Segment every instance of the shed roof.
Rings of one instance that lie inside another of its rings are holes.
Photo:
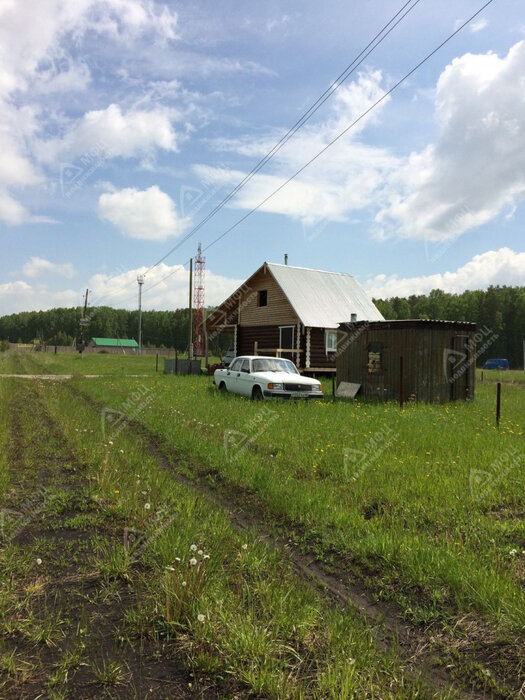
[[[138,348],[138,344],[136,340],[132,339],[105,338],[97,338],[93,337],[92,340],[96,346],[117,347],[123,347]]]
[[[266,266],[282,289],[304,326],[308,327],[337,328],[339,324],[350,319],[352,314],[356,314],[357,320],[380,321],[385,319],[365,291],[352,275],[273,263],[265,263]]]
[[[352,331],[356,329],[365,327],[371,330],[394,330],[424,328],[433,328],[443,330],[455,330],[473,333],[478,329],[475,323],[464,321],[453,321],[433,319],[397,319],[393,320],[374,321],[369,323],[365,321],[354,323],[350,323],[346,322],[340,325],[340,330],[345,331]]]

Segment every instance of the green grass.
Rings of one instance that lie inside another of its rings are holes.
[[[104,655],[96,659],[86,646],[100,618],[87,616],[81,627],[86,630],[79,638],[78,623],[55,602],[52,608],[39,604],[47,585],[75,563],[81,572],[97,571],[100,577],[96,590],[88,593],[85,606],[105,600],[113,609],[124,596],[133,598],[108,645],[138,649],[145,643],[156,645],[159,654],[177,654],[196,675],[204,673],[220,679],[235,678],[241,687],[269,698],[404,698],[431,697],[420,682],[410,679],[396,650],[381,651],[374,639],[372,628],[354,611],[332,606],[310,587],[297,578],[281,554],[261,540],[257,531],[234,532],[227,513],[211,504],[191,488],[180,484],[150,456],[147,445],[130,430],[100,436],[101,414],[68,388],[70,383],[33,382],[16,382],[19,404],[28,409],[20,414],[18,471],[7,474],[12,488],[9,499],[21,498],[35,481],[45,482],[52,496],[38,515],[42,535],[22,546],[8,541],[0,552],[0,625],[5,639],[28,643],[32,658],[46,658],[42,649],[54,648],[55,660],[44,684],[53,697],[64,697],[78,667],[87,668],[91,682],[102,689],[119,687],[133,670],[123,660]],[[61,527],[85,529],[92,545],[84,554],[51,537]],[[18,680],[28,656],[8,650],[2,658],[10,679]],[[125,527],[139,538],[125,547],[121,536]],[[76,478],[74,489],[63,489],[69,478]]]
[[[522,547],[524,541],[523,508],[523,444],[525,407],[520,388],[504,387],[501,429],[495,427],[495,387],[479,384],[476,401],[435,406],[412,403],[402,413],[394,403],[372,404],[321,401],[308,404],[272,403],[256,404],[235,396],[219,396],[206,379],[158,377],[150,386],[150,402],[136,417],[170,446],[197,460],[204,470],[217,469],[226,481],[255,492],[274,515],[302,525],[308,539],[318,541],[321,551],[333,547],[349,560],[384,576],[385,595],[392,583],[417,604],[423,603],[427,611],[482,614],[490,622],[522,631],[524,614]],[[113,406],[121,405],[136,385],[131,379],[112,382],[82,383],[82,388]],[[244,434],[254,442],[237,453],[224,451],[231,435],[226,431],[237,431],[231,439],[242,441]]]
[[[395,599],[409,624],[458,639],[458,647],[471,637],[470,647],[487,645],[509,654],[509,674],[519,671],[510,654],[523,641],[525,614],[525,530],[523,520],[525,402],[520,384],[525,373],[512,373],[513,385],[502,386],[502,418],[499,429],[495,425],[495,385],[491,382],[478,383],[475,401],[441,405],[407,404],[402,413],[396,404],[323,400],[314,403],[252,402],[236,396],[218,394],[208,378],[155,375],[137,379],[123,376],[128,358],[102,358],[117,376],[46,385],[46,402],[80,456],[96,466],[94,487],[101,510],[141,528],[154,512],[176,509],[186,529],[171,531],[148,548],[145,562],[156,574],[143,582],[148,594],[146,610],[130,611],[121,634],[130,640],[146,633],[170,639],[180,624],[190,639],[185,652],[192,665],[207,671],[232,664],[232,672],[256,691],[275,697],[292,697],[299,687],[317,697],[350,697],[365,692],[385,698],[380,671],[363,675],[366,664],[377,664],[397,676],[395,659],[383,657],[366,643],[368,632],[352,616],[328,611],[314,594],[295,582],[280,559],[259,544],[253,533],[247,556],[224,516],[163,474],[124,419],[111,439],[112,424],[105,422],[105,447],[101,435],[101,416],[70,390],[73,386],[122,415],[145,425],[167,449],[180,457],[176,467],[193,478],[197,471],[228,492],[231,488],[247,489],[266,512],[268,521],[278,522],[291,541],[317,556],[328,567],[343,568],[361,578],[379,599]],[[205,585],[195,584],[195,599],[182,592],[182,570],[186,575],[191,543],[212,555],[205,569]],[[117,578],[133,576],[134,566],[119,549],[102,547],[98,558],[107,585]],[[462,669],[471,676],[483,677],[483,668],[472,662]],[[394,698],[410,691],[402,674]],[[346,636],[358,641],[360,652],[343,646]],[[32,366],[47,367],[48,360],[35,354]],[[345,658],[356,659],[355,668],[344,663]],[[505,658],[499,659],[504,676]],[[309,665],[315,656],[316,672]]]

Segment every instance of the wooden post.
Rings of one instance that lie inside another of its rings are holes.
[[[258,340],[254,341],[254,355],[258,355]]]
[[[335,393],[336,391],[335,380],[335,376],[336,375],[332,374],[332,401],[336,402],[335,401],[336,397]]]
[[[156,372],[158,372],[158,365],[159,355],[157,351],[156,356]]]
[[[403,410],[404,398],[403,372],[403,356],[400,356],[400,360],[399,373],[400,373],[399,380],[399,405],[401,410]]]
[[[485,381],[484,380],[484,373],[482,369],[481,374],[481,382]]]
[[[501,382],[497,382],[497,392],[496,413],[496,422],[498,429],[499,427],[500,420],[501,398]]]

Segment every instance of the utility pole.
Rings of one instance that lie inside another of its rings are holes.
[[[142,321],[142,311],[141,307],[142,287],[144,283],[144,275],[141,274],[137,276],[137,281],[139,286],[138,309],[138,353],[140,356],[142,349],[142,327],[141,329]]]
[[[193,359],[193,308],[192,304],[193,300],[193,258],[190,259],[189,280],[189,324],[188,347],[188,359],[191,360]]]
[[[82,318],[80,320],[80,342],[77,346],[77,349],[80,353],[82,360],[83,358],[83,353],[85,346],[84,329],[88,322],[87,316],[88,294],[89,290],[86,289],[84,305]]]

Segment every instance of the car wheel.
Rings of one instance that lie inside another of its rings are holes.
[[[255,400],[261,400],[263,399],[263,395],[260,387],[256,385],[253,389],[252,394],[252,399]]]
[[[226,394],[227,390],[225,382],[220,382],[219,387],[219,391]]]

